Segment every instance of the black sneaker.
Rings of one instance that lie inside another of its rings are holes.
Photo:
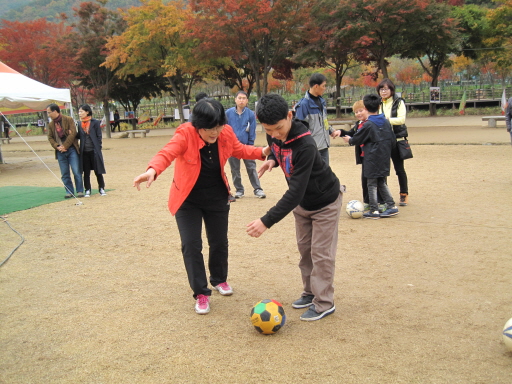
[[[292,303],[292,307],[297,309],[309,307],[309,306],[313,305],[312,301],[314,297],[314,295],[304,295],[306,296],[302,296],[297,300]]]
[[[313,321],[318,320],[331,314],[335,312],[335,307],[334,305],[329,309],[325,311],[320,313],[316,312],[315,307],[313,304],[305,313],[300,316],[300,319],[304,321]]]

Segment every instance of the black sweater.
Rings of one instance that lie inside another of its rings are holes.
[[[304,122],[294,119],[289,133],[285,142],[273,138],[267,134],[267,140],[272,152],[268,159],[273,160],[281,167],[285,175],[289,188],[275,206],[270,209],[261,219],[264,225],[268,228],[281,220],[298,205],[309,211],[318,210],[334,202],[340,193],[340,182],[329,166],[322,160],[314,140]]]

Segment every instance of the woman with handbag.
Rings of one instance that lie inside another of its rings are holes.
[[[400,154],[398,141],[407,141],[408,132],[405,124],[406,112],[405,101],[400,97],[395,94],[395,87],[392,81],[388,79],[384,79],[377,85],[376,89],[382,100],[382,103],[379,112],[384,114],[389,121],[394,131],[397,142],[393,147],[391,155],[391,159],[398,179],[400,190],[400,197],[399,206],[406,206],[408,203],[408,181],[406,172],[404,166],[404,160]]]

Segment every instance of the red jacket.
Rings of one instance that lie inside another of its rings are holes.
[[[199,176],[201,166],[200,149],[205,146],[205,143],[191,123],[184,123],[178,127],[174,135],[164,148],[158,152],[148,164],[148,169],[153,168],[156,172],[155,180],[176,158],[173,181],[171,186],[168,205],[171,214],[174,215],[189,195]],[[263,147],[255,147],[241,144],[229,125],[225,125],[225,127],[220,133],[217,139],[221,169],[221,176],[229,192],[229,184],[227,178],[223,169],[229,157],[265,160],[262,156]]]

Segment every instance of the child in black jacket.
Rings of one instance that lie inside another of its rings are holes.
[[[364,95],[363,102],[368,114],[367,120],[359,130],[351,137],[347,136],[343,136],[344,141],[352,145],[360,146],[364,144],[364,157],[363,176],[367,179],[368,193],[370,207],[370,211],[364,214],[364,218],[378,219],[381,217],[389,217],[397,215],[399,213],[388,187],[386,183],[386,178],[390,172],[390,159],[394,136],[391,126],[383,114],[378,114],[380,99],[376,94]],[[377,193],[379,193],[386,204],[387,209],[383,212],[379,214]]]

